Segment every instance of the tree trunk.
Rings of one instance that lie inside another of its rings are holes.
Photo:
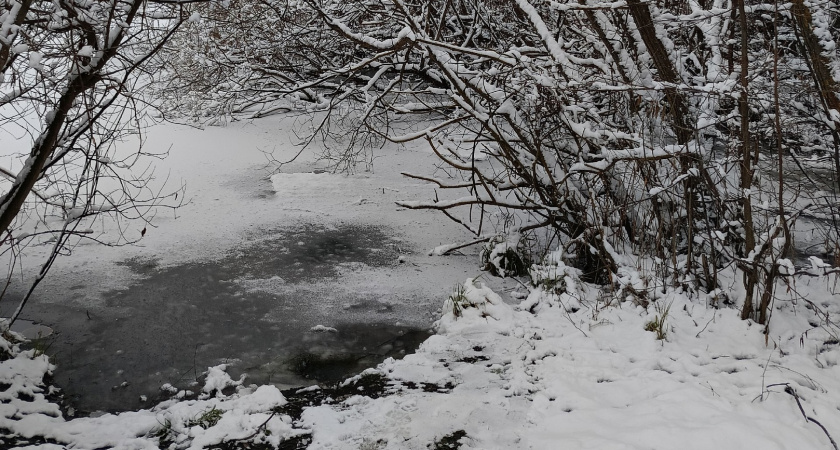
[[[684,145],[691,141],[694,134],[694,128],[691,122],[688,103],[683,94],[675,87],[682,82],[669,57],[667,50],[656,34],[656,30],[648,6],[640,0],[627,0],[629,10],[644,43],[650,54],[661,81],[670,84],[665,89],[666,100],[669,105],[675,134],[680,145]]]
[[[829,62],[822,54],[822,48],[811,24],[811,12],[802,0],[792,0],[791,11],[796,27],[801,34],[801,39],[814,79],[818,94],[822,100],[827,119],[833,123],[832,133],[835,141],[835,150],[834,161],[836,174],[840,175],[840,96],[840,87],[830,74]],[[836,189],[840,190],[840,178],[836,177],[838,185]]]
[[[11,47],[13,43],[12,36],[17,34],[17,31],[12,31],[12,27],[8,27],[8,34],[4,36],[0,36],[0,53],[0,74],[3,74],[7,68],[11,60]],[[18,3],[20,6],[13,22],[14,27],[19,27],[24,21],[31,6],[32,0],[24,0]]]
[[[750,191],[753,177],[752,158],[750,147],[749,100],[749,33],[744,0],[736,0],[737,13],[741,35],[740,44],[740,69],[739,80],[741,87],[741,92],[739,98],[739,110],[741,126],[740,173],[740,191],[745,241],[744,256],[749,258],[755,247],[755,240]],[[741,314],[742,319],[750,318],[754,312],[753,299],[756,283],[756,276],[755,261],[750,261],[744,270],[743,278],[745,290],[745,298]]]
[[[649,53],[661,81],[669,84],[664,90],[667,102],[670,108],[670,116],[672,120],[672,127],[677,139],[678,144],[685,146],[692,140],[696,131],[685,95],[676,88],[683,82],[674,66],[664,45],[657,35],[655,26],[648,5],[640,0],[627,0],[630,14]],[[679,235],[678,231],[684,231],[687,244],[687,259],[685,271],[692,271],[693,251],[693,226],[695,203],[695,192],[698,187],[694,177],[688,177],[683,180],[684,197],[686,212],[685,230],[674,229],[672,247],[676,248],[676,241]],[[686,155],[679,158],[682,173],[686,174],[692,166],[691,156]]]

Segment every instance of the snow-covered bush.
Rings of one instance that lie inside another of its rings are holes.
[[[562,293],[563,292],[578,293],[578,287],[580,271],[572,267],[567,266],[560,251],[555,251],[548,254],[541,263],[532,265],[529,271],[530,278],[532,286],[541,288],[548,292]]]
[[[442,318],[435,322],[435,328],[441,335],[460,329],[473,326],[478,323],[498,322],[504,324],[510,317],[511,312],[509,306],[505,304],[501,297],[488,287],[484,285],[476,278],[466,279],[464,284],[457,287],[456,291],[444,302]]]
[[[528,274],[528,256],[524,250],[520,247],[520,239],[519,235],[507,236],[498,235],[491,238],[481,249],[480,255],[482,270],[488,271],[492,275],[501,277],[522,276]]]
[[[583,307],[581,300],[584,295],[580,279],[580,270],[570,267],[564,262],[560,251],[555,251],[548,254],[540,264],[534,264],[529,268],[529,273],[532,289],[528,297],[519,306],[524,309],[537,313],[542,305],[557,306],[574,313]]]

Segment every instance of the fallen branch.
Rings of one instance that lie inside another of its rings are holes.
[[[832,445],[835,450],[839,450],[837,444],[827,430],[820,422],[813,418],[807,415],[801,403],[800,399],[798,395],[795,391],[790,385],[786,385],[784,391],[790,395],[795,399],[801,413],[806,420],[815,424],[820,427],[825,434],[828,438]]]
[[[450,252],[474,245],[479,243],[483,243],[489,241],[494,235],[490,235],[488,236],[484,236],[475,240],[464,243],[447,244],[436,247],[429,252],[429,256],[444,256],[450,253]]]

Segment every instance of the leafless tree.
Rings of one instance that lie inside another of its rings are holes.
[[[149,60],[190,17],[189,1],[169,0],[114,0],[93,2],[24,0],[3,0],[0,5],[0,119],[5,141],[23,145],[22,151],[9,156],[9,165],[0,169],[4,182],[0,199],[0,252],[10,260],[10,278],[18,254],[23,246],[35,243],[48,244],[52,249],[29,290],[12,315],[14,321],[37,285],[42,280],[58,255],[68,251],[78,239],[89,239],[113,245],[138,240],[142,232],[126,233],[124,219],[148,220],[156,207],[177,205],[179,190],[165,194],[148,182],[154,177],[151,169],[142,163],[145,153],[140,149],[132,153],[116,152],[114,143],[126,136],[139,133],[143,124],[141,110],[145,103],[138,90],[148,84]],[[119,238],[104,238],[89,228],[92,217],[108,214],[119,224]]]

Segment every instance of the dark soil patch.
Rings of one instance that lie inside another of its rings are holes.
[[[452,450],[459,449],[461,446],[460,440],[468,434],[463,430],[458,430],[446,435],[439,440],[435,442],[433,447],[429,446],[434,450]]]

